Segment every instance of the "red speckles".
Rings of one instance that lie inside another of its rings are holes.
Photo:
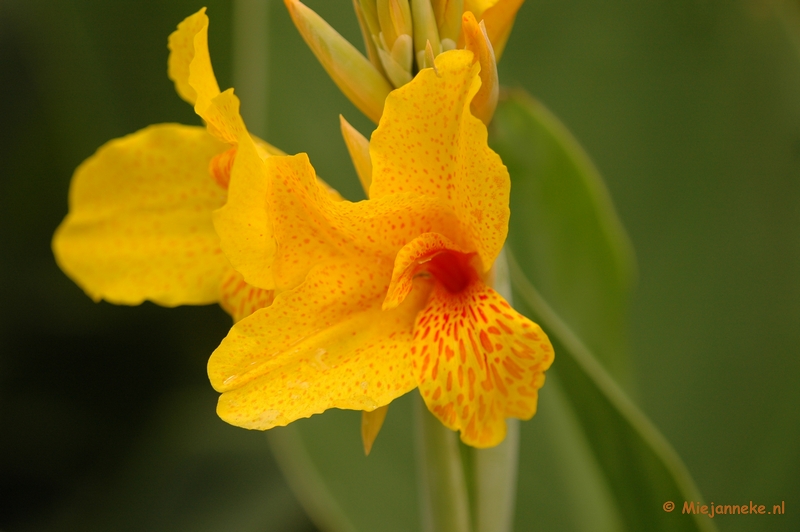
[[[470,401],[474,400],[475,396],[474,384],[476,380],[476,375],[474,370],[471,366],[468,370],[468,385],[469,399]]]
[[[446,361],[449,362],[455,356],[455,352],[449,345],[445,346]]]
[[[504,322],[497,318],[496,322],[503,330],[506,334],[512,334],[512,329],[505,324]]]
[[[453,415],[455,425],[447,425],[462,430],[462,438],[478,445],[486,445],[504,431],[499,426],[505,418],[511,416],[526,419],[536,410],[536,391],[544,383],[543,373],[552,359],[552,353],[542,347],[543,342],[532,343],[525,335],[533,334],[542,339],[543,335],[537,325],[511,310],[506,317],[502,298],[495,292],[478,281],[455,294],[442,287],[434,288],[427,306],[418,319],[418,323],[424,323],[433,330],[426,339],[417,339],[417,343],[430,346],[431,365],[438,363],[437,370],[418,378],[420,389],[429,389],[428,405],[431,410],[454,397],[458,406]],[[434,330],[449,331],[451,326],[453,334],[436,335]],[[441,397],[432,399],[436,389],[442,389]],[[466,434],[471,423],[474,430],[471,436]],[[535,360],[536,364],[522,364],[524,360]],[[516,392],[522,385],[526,394]]]
[[[493,346],[487,335],[486,331],[481,330],[479,334],[480,339],[482,347],[489,353],[491,353],[495,350]]]

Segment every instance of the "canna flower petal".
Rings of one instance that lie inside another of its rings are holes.
[[[208,32],[209,20],[205,12],[205,7],[179,24],[177,30],[170,35],[168,43],[170,54],[168,61],[168,74],[175,84],[176,90],[181,97],[194,106],[196,113],[206,121],[209,132],[220,140],[229,144],[235,144],[244,125],[238,113],[238,102],[236,106],[236,113],[232,114],[226,107],[231,105],[232,100],[230,96],[219,98],[220,90],[213,69],[208,48]],[[228,88],[227,94],[233,90]]]
[[[455,213],[461,224],[457,234],[470,243],[466,246],[479,254],[483,271],[488,271],[501,249],[507,235],[510,182],[509,175],[499,156],[488,147],[486,126],[470,112],[471,101],[480,88],[480,64],[474,61],[474,53],[464,50],[456,50],[440,54],[436,59],[438,74],[432,68],[421,71],[413,82],[392,92],[387,99],[385,111],[378,128],[372,135],[370,150],[373,166],[372,183],[369,194],[373,200],[396,193],[411,192],[438,198],[447,204]]]
[[[104,299],[117,303],[137,304],[146,299],[167,306],[218,302],[237,320],[271,302],[272,292],[244,284],[223,255],[212,222],[212,212],[225,203],[236,147],[229,148],[237,138],[247,134],[237,108],[238,102],[230,91],[220,94],[210,61],[207,44],[208,19],[203,9],[182,22],[170,37],[168,69],[180,96],[194,105],[207,122],[207,129],[174,125],[152,126],[135,134],[108,143],[77,170],[71,188],[69,214],[54,236],[53,247],[59,265],[95,300]],[[263,157],[283,153],[256,138],[257,152]]]
[[[208,367],[211,383],[221,394],[217,410],[222,419],[237,426],[263,430],[334,408],[374,410],[416,387],[410,362],[411,329],[418,310],[427,295],[426,290],[417,290],[403,305],[391,311],[382,311],[380,304],[388,284],[387,265],[372,261],[332,260],[314,267],[303,284],[296,289],[279,295],[272,305],[240,321],[211,356]]]
[[[340,257],[371,257],[392,260],[397,251],[422,232],[438,231],[463,244],[457,219],[445,201],[435,197],[410,193],[389,195],[379,199],[353,203],[334,198],[316,175],[306,155],[260,158],[255,151],[252,141],[244,137],[240,141],[232,175],[228,201],[215,215],[215,226],[220,237],[222,248],[236,270],[240,272],[248,283],[264,289],[289,290],[299,285],[314,265],[329,259]]]
[[[411,242],[398,254],[386,302],[402,300],[403,292],[413,295],[413,291],[405,289],[422,270],[435,280],[429,300],[416,319],[412,349],[414,373],[421,393],[429,409],[444,425],[461,432],[462,442],[475,447],[492,447],[505,438],[507,417],[530,419],[536,411],[538,390],[544,383],[544,373],[553,361],[553,349],[547,337],[536,324],[515,311],[502,297],[484,283],[471,264],[471,254],[464,252],[441,235],[428,233]]]
[[[214,95],[219,94],[220,90],[213,72],[207,46],[207,33],[209,20],[205,12],[205,7],[196,13],[186,18],[168,38],[168,46],[170,53],[168,60],[168,77],[174,82],[176,90],[180,97],[194,107],[197,100],[197,91],[189,84],[190,68],[194,62],[196,71],[202,69],[211,75],[206,76],[206,91]],[[200,42],[196,50],[195,40],[198,35]],[[201,45],[204,40],[206,45]]]
[[[476,19],[485,23],[488,37],[493,47],[497,61],[500,60],[515,20],[516,15],[524,0],[464,0],[465,11],[470,11],[475,15]]]
[[[545,382],[545,372],[553,361],[553,349],[547,337],[538,325],[515,311],[499,294],[476,278],[462,291],[452,294],[443,284],[436,284],[427,306],[418,316],[415,325],[415,342],[412,348],[414,371],[420,391],[430,411],[447,427],[460,431],[463,443],[481,448],[497,445],[506,437],[506,417],[528,420],[536,413],[538,391]]]
[[[209,161],[227,147],[207,133],[203,128],[166,124],[148,127],[136,133],[107,143],[77,169],[71,184],[69,200],[70,212],[54,234],[53,247],[58,265],[96,301],[103,299],[113,303],[136,304],[149,300],[165,306],[211,303],[217,301],[221,276],[229,266],[219,247],[219,240],[212,226],[210,212],[225,203],[225,192],[209,174]]]
[[[240,274],[230,266],[223,276],[220,284],[219,305],[237,322],[258,310],[270,306],[274,299],[274,291],[261,289],[247,284],[241,274]]]

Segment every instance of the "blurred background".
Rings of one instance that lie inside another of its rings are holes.
[[[800,71],[800,58],[793,6],[762,0],[682,0],[635,2],[620,0],[526,0],[499,68],[503,85],[524,87],[557,114],[589,153],[605,179],[637,252],[640,279],[633,298],[630,331],[636,380],[629,393],[678,450],[708,501],[733,505],[751,500],[770,505],[786,501],[782,520],[736,516],[714,520],[721,530],[800,530]],[[262,434],[229,427],[213,414],[217,396],[204,373],[207,359],[231,324],[219,307],[163,309],[150,304],[130,308],[94,303],[56,267],[50,248],[51,235],[66,213],[68,184],[74,168],[106,141],[161,121],[200,124],[191,107],[179,99],[166,75],[166,38],[182,19],[206,4],[211,20],[209,45],[220,87],[232,86],[232,5],[227,0],[0,0],[0,467],[0,530],[196,530],[316,531],[283,480]],[[269,10],[267,125],[261,135],[287,152],[308,152],[319,174],[354,201],[363,197],[339,133],[339,112],[368,136],[372,125],[340,94],[298,36],[281,2],[273,0]],[[361,42],[350,0],[319,0],[306,2],[353,42]],[[353,448],[361,449],[357,432],[353,430]]]

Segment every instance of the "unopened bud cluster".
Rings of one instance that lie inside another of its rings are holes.
[[[426,59],[426,51],[429,42],[434,55],[456,48],[461,27],[461,18],[463,11],[463,0],[448,1],[442,0],[354,0],[354,6],[360,22],[370,60],[376,68],[384,73],[394,87],[399,87],[410,81],[416,71],[433,66]]]
[[[363,35],[367,58],[314,12],[297,0],[284,0],[295,23],[304,39],[337,85],[360,110],[377,123],[381,117],[384,99],[393,88],[398,88],[411,81],[417,72],[426,68],[435,68],[434,59],[441,53],[458,48],[465,48],[475,53],[475,62],[480,62],[482,88],[472,103],[473,114],[488,123],[492,116],[497,102],[498,86],[495,51],[491,34],[502,35],[502,41],[497,43],[503,47],[521,0],[500,0],[477,2],[491,7],[480,9],[473,7],[475,0],[352,0]],[[487,31],[483,15],[491,16],[499,31]]]

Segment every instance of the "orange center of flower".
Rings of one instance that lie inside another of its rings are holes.
[[[437,253],[433,255],[428,259],[419,262],[422,268],[435,278],[449,293],[457,293],[462,291],[474,279],[475,274],[474,270],[470,264],[471,254],[464,254],[446,250]]]

